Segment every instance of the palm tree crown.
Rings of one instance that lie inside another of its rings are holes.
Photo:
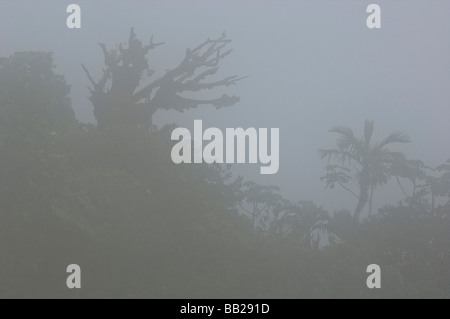
[[[319,154],[322,159],[328,159],[328,164],[326,167],[327,173],[322,179],[327,181],[327,187],[333,188],[337,184],[353,194],[358,200],[354,215],[355,219],[359,220],[361,212],[367,203],[370,205],[369,216],[372,211],[372,202],[374,189],[378,186],[387,183],[390,176],[390,167],[394,161],[404,157],[402,153],[391,151],[388,147],[389,144],[398,143],[407,143],[411,141],[408,136],[401,132],[396,132],[391,134],[380,142],[375,144],[371,143],[374,130],[374,120],[366,120],[364,127],[364,135],[360,138],[355,137],[353,130],[347,127],[335,127],[329,131],[339,135],[336,145],[334,149],[319,150]],[[351,185],[356,182],[360,191],[358,193],[351,191]]]

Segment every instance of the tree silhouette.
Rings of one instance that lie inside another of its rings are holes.
[[[119,45],[117,50],[108,50],[104,44],[100,44],[103,52],[105,66],[102,77],[98,81],[94,80],[87,68],[82,64],[83,69],[92,85],[90,99],[94,107],[94,113],[100,129],[113,125],[118,125],[146,129],[150,127],[153,114],[160,109],[183,111],[204,104],[208,104],[219,108],[233,105],[239,101],[238,97],[225,94],[217,98],[209,99],[199,99],[183,96],[183,94],[233,85],[240,79],[236,76],[230,76],[217,81],[205,81],[211,76],[215,75],[219,69],[219,62],[233,51],[225,47],[232,41],[226,38],[225,32],[216,40],[208,39],[193,49],[187,49],[184,58],[177,67],[169,70],[159,78],[151,79],[155,72],[149,66],[148,53],[156,47],[164,43],[154,43],[152,37],[149,44],[145,45],[137,38],[132,27],[127,46]],[[148,84],[140,86],[144,77]]]
[[[31,145],[42,147],[41,142],[52,138],[52,133],[60,133],[61,129],[75,122],[75,115],[71,107],[69,97],[70,87],[65,81],[64,76],[55,74],[52,54],[46,52],[30,51],[28,52],[18,52],[11,56],[0,58],[0,138],[4,143],[14,145],[27,143]]]
[[[273,230],[284,237],[289,236],[299,240],[303,245],[310,247],[319,248],[320,239],[324,234],[330,239],[335,236],[333,235],[328,226],[330,218],[327,212],[322,207],[318,207],[313,201],[301,201],[295,204],[290,204],[278,213],[272,227]]]
[[[441,174],[439,178],[440,189],[438,194],[441,196],[444,196],[448,198],[448,200],[444,206],[450,206],[450,158],[447,162],[437,167],[437,169]]]
[[[70,87],[66,82],[63,76],[55,73],[53,59],[50,53],[35,51],[13,53],[10,57],[0,57],[0,181],[0,215],[4,213],[21,212],[29,205],[30,198],[36,197],[40,199],[40,204],[46,205],[44,198],[48,188],[42,186],[56,170],[55,158],[63,158],[58,144],[67,133],[77,126],[77,122],[69,100]]]
[[[374,121],[366,120],[364,127],[364,135],[360,138],[356,138],[352,129],[345,127],[335,127],[329,131],[339,135],[335,149],[319,150],[319,154],[322,159],[327,158],[329,163],[326,167],[327,173],[322,179],[326,181],[328,187],[332,188],[337,184],[357,198],[357,204],[354,215],[354,218],[359,221],[361,212],[367,203],[369,203],[369,216],[371,216],[374,190],[378,186],[387,183],[390,176],[390,168],[393,162],[403,157],[403,153],[390,151],[387,146],[393,143],[406,143],[410,141],[407,135],[400,132],[393,133],[380,142],[373,145],[371,144],[374,128]],[[355,181],[360,191],[357,193],[351,190],[351,186]],[[330,164],[332,162],[336,164]]]
[[[426,178],[429,188],[429,192],[431,195],[432,202],[431,207],[431,211],[435,213],[436,203],[436,197],[447,198],[447,202],[442,207],[450,207],[450,159],[445,163],[440,165],[433,170],[439,174],[439,176],[435,176],[429,175]]]
[[[242,197],[239,202],[238,205],[249,218],[250,217],[252,230],[256,230],[259,228],[268,228],[268,222],[269,224],[268,216],[271,212],[272,209],[283,202],[282,196],[278,193],[280,189],[276,186],[271,185],[269,186],[260,185],[252,181],[248,181],[243,184],[242,193]]]
[[[395,177],[398,184],[402,192],[406,197],[406,198],[409,203],[409,208],[419,204],[423,198],[427,193],[427,184],[425,181],[427,177],[427,172],[430,168],[424,164],[424,162],[420,160],[413,160],[397,159],[391,167],[391,174]],[[399,178],[403,178],[408,180],[411,182],[412,188],[411,194],[407,194],[404,187]]]

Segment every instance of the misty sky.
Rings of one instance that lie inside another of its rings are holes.
[[[354,200],[343,191],[324,190],[324,183],[320,181],[325,163],[318,158],[317,149],[332,147],[336,137],[327,131],[338,124],[351,127],[360,135],[365,118],[375,119],[375,139],[380,139],[394,131],[400,130],[408,133],[413,142],[399,147],[411,159],[420,158],[434,167],[450,158],[449,136],[450,132],[450,1],[170,1],[0,1],[0,56],[7,56],[16,51],[31,50],[53,51],[58,72],[64,74],[72,89],[72,104],[80,121],[94,121],[87,88],[89,84],[80,66],[84,63],[96,78],[101,74],[103,59],[98,43],[103,42],[110,48],[128,39],[130,27],[134,27],[139,39],[148,41],[153,34],[155,42],[164,41],[165,45],[150,52],[151,68],[161,72],[178,64],[188,47],[193,47],[207,39],[217,37],[225,30],[232,41],[233,54],[221,63],[220,76],[235,75],[250,76],[226,92],[240,96],[241,101],[231,108],[216,110],[209,106],[183,113],[159,112],[155,119],[158,125],[175,122],[181,126],[192,127],[193,119],[202,119],[205,127],[280,127],[280,169],[277,175],[259,175],[259,165],[236,167],[236,172],[261,183],[279,185],[284,195],[292,200],[313,200],[331,210],[343,207],[354,209]],[[75,2],[82,7],[82,29],[69,31],[66,26],[66,6]],[[374,2],[382,7],[382,30],[369,30],[366,26],[366,6]],[[392,186],[376,192],[376,203],[380,205],[402,196]]]

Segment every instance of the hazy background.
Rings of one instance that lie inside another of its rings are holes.
[[[413,143],[398,146],[410,159],[420,158],[432,166],[440,164],[450,158],[449,135],[450,80],[449,1],[376,1],[382,7],[382,30],[369,30],[366,25],[368,1],[116,1],[76,1],[82,8],[82,29],[69,31],[66,26],[66,7],[73,1],[0,1],[0,56],[7,56],[16,51],[41,50],[53,52],[58,72],[64,74],[72,89],[72,103],[78,118],[85,122],[93,122],[92,106],[88,100],[87,80],[80,65],[85,64],[98,79],[104,60],[98,43],[103,42],[110,48],[128,39],[130,27],[134,26],[138,39],[147,40],[153,35],[155,42],[165,41],[165,45],[151,51],[150,66],[160,72],[177,65],[183,57],[186,48],[195,46],[209,37],[216,38],[224,29],[232,40],[233,54],[221,63],[220,75],[246,75],[250,77],[226,92],[239,95],[242,101],[233,107],[215,111],[211,106],[181,114],[174,112],[159,112],[155,118],[157,125],[174,122],[191,128],[194,119],[203,119],[205,127],[280,127],[280,169],[277,175],[259,175],[259,166],[235,166],[235,172],[261,183],[280,185],[283,195],[292,200],[313,200],[331,211],[343,207],[353,209],[354,200],[342,191],[324,190],[324,183],[320,181],[325,163],[319,160],[316,149],[332,147],[336,138],[327,131],[334,125],[350,126],[360,135],[365,118],[375,119],[375,138],[382,138],[393,131],[402,130],[410,135]],[[392,191],[394,187],[377,190],[375,201],[380,205],[402,197]]]

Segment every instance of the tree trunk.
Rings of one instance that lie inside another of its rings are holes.
[[[360,191],[358,203],[356,208],[355,211],[354,217],[357,222],[359,223],[361,213],[366,203],[367,199],[367,195],[363,195],[368,192],[362,189]]]
[[[254,232],[255,228],[256,217],[257,211],[257,206],[256,202],[254,203],[253,204],[252,220],[252,229]]]
[[[374,189],[374,185],[371,186],[371,191],[369,205],[369,217],[373,216],[372,215],[373,199]]]
[[[431,192],[432,200],[432,202],[431,213],[434,214],[435,208],[435,197],[434,192]]]
[[[360,190],[358,203],[356,208],[354,217],[357,222],[359,222],[361,213],[366,204],[368,200],[369,194],[369,189],[370,181],[369,174],[366,169],[361,173],[361,177],[359,181]]]
[[[413,183],[413,191],[411,199],[410,207],[412,208],[415,202],[416,192],[416,180],[414,180]]]

